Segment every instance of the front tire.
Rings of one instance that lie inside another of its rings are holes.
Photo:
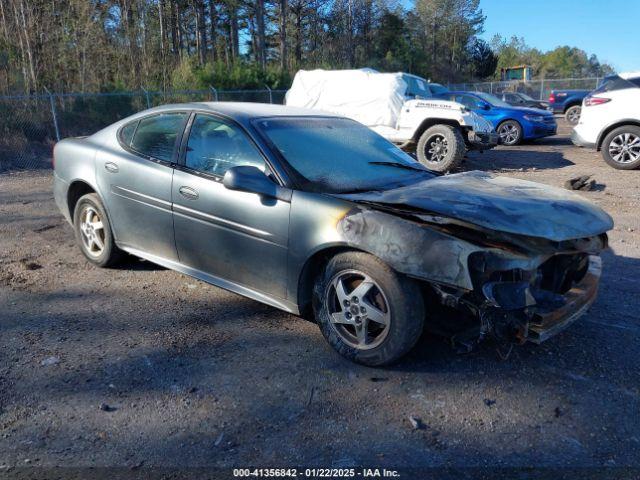
[[[462,161],[464,157],[466,150],[464,139],[459,129],[448,125],[434,125],[426,130],[420,137],[417,145],[416,152],[418,160],[426,167],[431,170],[439,172],[445,172],[456,169]]]
[[[569,107],[565,113],[565,119],[570,125],[574,126],[578,124],[581,114],[581,105],[575,105],[570,107]]]
[[[106,267],[114,265],[122,259],[125,254],[116,246],[106,212],[97,194],[91,193],[83,196],[78,200],[74,212],[74,225],[76,240],[84,256],[92,263],[100,267]]]
[[[640,127],[632,125],[616,128],[608,134],[603,141],[601,148],[603,157],[606,163],[614,168],[624,170],[631,170],[640,167]]]
[[[314,290],[314,312],[323,336],[338,353],[355,362],[370,366],[381,366],[393,363],[407,353],[416,343],[422,332],[425,312],[422,294],[416,282],[397,273],[378,258],[362,252],[346,252],[337,255],[331,259],[317,281]]]
[[[520,124],[516,121],[512,120],[508,120],[498,125],[497,132],[499,136],[501,145],[514,146],[520,144],[522,140],[523,134],[522,128]]]

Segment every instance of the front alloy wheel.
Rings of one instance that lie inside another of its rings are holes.
[[[511,146],[519,144],[522,136],[522,130],[520,126],[517,122],[512,121],[508,121],[501,124],[498,128],[498,134],[500,139],[500,143],[504,145]]]
[[[331,316],[331,326],[345,343],[356,349],[369,349],[374,348],[381,344],[388,334],[391,318],[388,301],[381,287],[370,277],[364,273],[356,270],[348,270],[339,273],[332,279],[325,299],[326,305],[325,307]]]
[[[435,135],[429,139],[427,143],[425,155],[428,161],[438,163],[444,161],[448,153],[448,143],[446,139],[443,135]]]
[[[316,320],[324,337],[337,352],[352,361],[371,366],[387,365],[397,360],[409,351],[417,341],[422,331],[425,311],[422,292],[417,282],[396,272],[380,259],[364,252],[347,251],[336,255],[329,260],[323,272],[317,277],[313,292],[313,308]]]

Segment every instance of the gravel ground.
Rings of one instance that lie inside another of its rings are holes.
[[[425,335],[407,358],[393,368],[373,369],[355,365],[334,354],[312,323],[135,258],[117,269],[101,270],[87,264],[75,244],[70,226],[64,222],[53,201],[51,171],[0,174],[0,473],[17,466],[140,467],[318,466],[469,467],[640,467],[640,374],[637,366],[640,355],[640,171],[617,171],[606,166],[598,153],[572,147],[564,125],[559,136],[515,148],[500,148],[471,158],[465,166],[560,186],[570,177],[592,173],[600,186],[595,192],[581,192],[613,215],[617,227],[611,232],[599,298],[586,316],[568,330],[540,346],[528,345],[515,349],[507,361],[500,360],[490,342],[468,355],[456,355],[443,339]],[[414,430],[409,416],[420,419],[420,428]]]

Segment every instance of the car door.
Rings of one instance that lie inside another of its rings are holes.
[[[175,171],[172,192],[176,244],[180,261],[184,265],[245,287],[282,298],[286,297],[286,275],[290,203],[284,201],[263,197],[257,194],[226,189],[222,182],[225,172],[233,166],[252,165],[269,172],[264,156],[242,128],[230,120],[203,113],[197,113],[192,118],[184,139],[180,165]]]
[[[131,122],[120,129],[117,135],[121,149],[103,148],[97,152],[96,163],[98,184],[105,198],[110,221],[118,244],[123,247],[151,254],[166,259],[176,261],[177,257],[173,231],[173,218],[171,208],[171,192],[173,172],[173,163],[177,156],[177,146],[188,118],[188,112],[168,112],[148,116]]]
[[[501,115],[498,109],[491,106],[487,109],[481,107],[482,103],[488,105],[488,103],[472,95],[459,94],[455,96],[455,101],[460,103],[485,118],[493,124],[494,128],[496,127],[500,120]]]

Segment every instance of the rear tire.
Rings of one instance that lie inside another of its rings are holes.
[[[640,127],[632,125],[627,125],[615,129],[608,134],[603,141],[601,147],[602,155],[606,163],[614,168],[622,170],[632,170],[640,167]]]
[[[416,152],[418,160],[426,167],[431,170],[439,172],[445,172],[456,169],[463,160],[466,150],[464,139],[459,129],[448,125],[434,125],[426,130],[420,137],[417,145]]]
[[[578,124],[580,118],[581,112],[581,105],[576,105],[569,107],[565,113],[565,119],[570,125],[574,126]]]
[[[92,193],[82,196],[78,201],[74,210],[74,227],[76,240],[82,252],[91,263],[100,267],[106,267],[114,265],[123,259],[124,253],[115,244],[109,221],[104,208],[97,194]]]
[[[413,347],[422,333],[425,313],[423,296],[417,282],[397,273],[378,258],[364,252],[344,252],[333,257],[317,280],[314,290],[313,304],[315,316],[324,337],[333,348],[343,356],[355,362],[370,366],[383,366],[397,361]]]

